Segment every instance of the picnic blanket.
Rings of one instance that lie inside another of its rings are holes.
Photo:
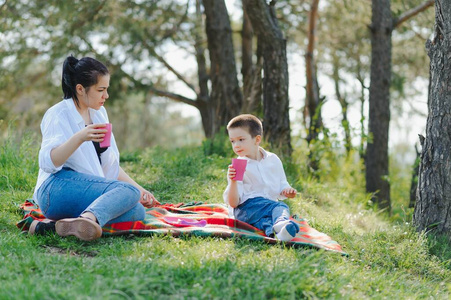
[[[154,207],[146,209],[146,217],[143,221],[129,222],[125,222],[110,224],[103,227],[103,236],[130,234],[143,235],[149,235],[160,234],[165,235],[169,234],[176,237],[183,235],[206,236],[212,236],[226,238],[231,238],[236,237],[262,241],[271,244],[283,243],[275,238],[267,237],[263,231],[244,222],[229,217],[227,207],[222,204],[209,204],[200,202],[171,204],[167,203]],[[337,252],[343,255],[347,255],[336,241],[332,240],[329,236],[310,227],[306,220],[293,215],[291,219],[299,225],[300,230],[296,237],[289,242],[285,242],[284,245],[295,247],[309,247]],[[17,227],[23,231],[27,231],[33,220],[44,220],[45,218],[36,204],[31,200],[27,200],[20,207],[23,211],[24,216],[22,220],[17,223]]]

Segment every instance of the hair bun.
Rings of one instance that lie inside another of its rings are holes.
[[[65,62],[64,65],[70,72],[75,72],[75,68],[79,61],[79,60],[72,55],[71,55],[67,57]]]

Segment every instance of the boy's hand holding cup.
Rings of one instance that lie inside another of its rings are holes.
[[[228,171],[230,179],[236,181],[242,181],[247,164],[247,160],[234,158],[233,160],[232,158],[232,165],[229,165],[229,171]]]

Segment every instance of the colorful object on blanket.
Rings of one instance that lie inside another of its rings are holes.
[[[208,204],[200,202],[189,202],[191,203],[165,204],[147,209],[146,219],[142,221],[116,223],[103,226],[103,235],[107,236],[111,235],[136,234],[140,235],[169,234],[173,236],[187,235],[204,236],[213,236],[225,238],[238,237],[254,240],[260,240],[272,244],[282,243],[276,239],[268,237],[260,230],[248,224],[229,217],[227,206],[220,204]],[[287,246],[300,247],[310,247],[337,252],[343,255],[347,255],[338,243],[325,234],[316,230],[308,225],[306,220],[294,216],[292,219],[300,226],[300,232],[289,242],[283,243]],[[44,220],[45,218],[38,207],[31,200],[27,200],[21,207],[24,213],[24,217],[21,221],[17,223],[17,227],[24,231],[27,231],[33,220]]]
[[[194,220],[186,218],[174,217],[163,217],[163,220],[167,223],[174,226],[179,227],[185,227],[192,226],[203,227],[207,225],[207,221],[205,220]]]

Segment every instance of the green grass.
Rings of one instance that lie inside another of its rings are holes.
[[[451,293],[451,250],[447,240],[429,237],[416,232],[410,225],[411,212],[402,209],[409,200],[401,197],[409,193],[404,191],[395,191],[394,216],[388,217],[367,205],[370,197],[364,190],[364,176],[359,162],[334,155],[324,159],[323,172],[318,180],[310,178],[305,169],[305,156],[299,148],[286,166],[288,179],[302,193],[301,197],[287,201],[293,213],[304,216],[313,227],[328,234],[342,245],[349,258],[335,253],[310,249],[293,249],[278,245],[267,245],[260,242],[236,239],[161,236],[145,237],[127,236],[102,238],[90,243],[53,235],[44,237],[22,235],[14,224],[22,218],[17,206],[32,195],[37,173],[37,147],[32,136],[20,142],[5,141],[0,149],[0,299],[30,298],[41,299],[263,299],[267,298],[288,299],[448,299]],[[225,174],[230,158],[206,153],[205,146],[169,150],[157,147],[140,152],[123,154],[123,167],[141,184],[152,191],[160,201],[172,203],[198,201],[222,204],[222,193],[226,185]],[[409,186],[404,183],[396,183],[395,187]]]

